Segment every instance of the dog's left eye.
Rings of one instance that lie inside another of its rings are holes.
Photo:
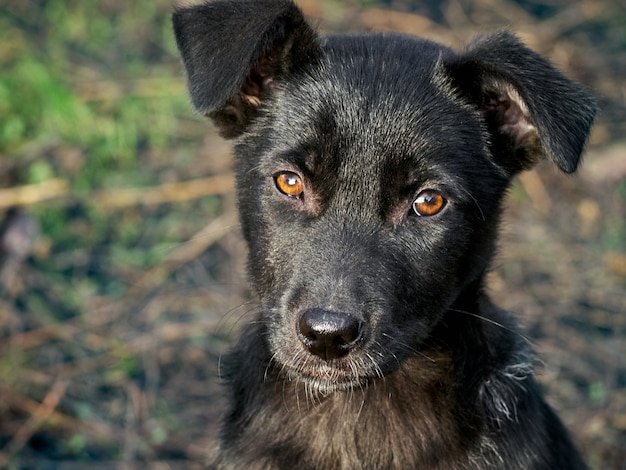
[[[442,211],[446,204],[446,200],[439,192],[432,190],[426,190],[421,192],[413,203],[412,208],[416,215],[423,217],[433,216]]]
[[[303,196],[304,186],[302,179],[298,174],[292,172],[284,171],[274,175],[274,181],[277,189],[284,195],[295,198],[300,198]]]

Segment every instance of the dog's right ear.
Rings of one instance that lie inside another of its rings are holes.
[[[213,119],[224,137],[236,137],[242,133],[255,116],[260,105],[270,93],[276,82],[314,60],[318,50],[317,35],[305,21],[301,11],[289,0],[219,0],[175,10],[173,17],[173,25],[177,44],[187,72],[189,89],[193,105],[200,112]]]
[[[577,169],[597,108],[595,99],[585,88],[567,78],[543,57],[528,48],[515,36],[505,31],[481,37],[455,58],[446,59],[445,70],[462,97],[481,113],[488,131],[491,149],[496,162],[512,175],[529,168],[543,158],[552,160],[563,172],[571,173]]]

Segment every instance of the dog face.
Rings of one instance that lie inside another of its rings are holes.
[[[174,18],[176,36],[188,74],[192,100],[198,109],[212,118],[225,136],[235,138],[238,201],[243,232],[249,246],[249,275],[259,297],[269,353],[282,372],[321,393],[361,386],[400,367],[406,357],[419,349],[466,289],[479,290],[493,253],[501,202],[512,176],[543,158],[551,159],[565,172],[575,171],[595,110],[592,98],[507,32],[481,38],[460,55],[433,42],[395,34],[318,37],[290,1],[220,1],[177,11]]]
[[[250,248],[250,275],[262,301],[272,354],[292,374],[309,378],[318,389],[353,386],[397,367],[405,355],[428,335],[463,287],[484,271],[492,250],[498,207],[509,177],[490,158],[483,139],[479,113],[457,101],[437,80],[441,47],[400,37],[382,39],[376,36],[325,43],[325,63],[275,91],[272,103],[238,145],[238,175],[242,223]],[[321,354],[311,354],[306,335],[315,335],[302,319],[309,314],[315,331],[315,321],[341,324],[341,317],[355,319],[342,334],[321,346]],[[420,51],[409,66],[398,59],[407,47]]]

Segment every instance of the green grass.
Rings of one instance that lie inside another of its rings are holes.
[[[26,148],[31,151],[59,142],[85,151],[84,165],[72,178],[76,188],[89,188],[105,185],[111,174],[136,168],[142,149],[163,149],[171,146],[177,125],[177,117],[190,111],[183,91],[173,38],[169,28],[169,2],[109,2],[105,2],[57,1],[47,2],[35,15],[16,0],[0,8],[0,67],[0,115],[6,116],[0,129],[0,153],[9,156],[20,156]],[[36,181],[40,171],[32,170],[25,182]],[[56,168],[51,172],[59,176],[62,171]]]

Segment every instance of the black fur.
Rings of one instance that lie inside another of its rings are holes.
[[[173,18],[177,42],[187,70],[192,101],[199,111],[211,117],[225,136],[235,138],[238,199],[242,229],[249,246],[249,277],[262,305],[257,319],[248,325],[224,366],[232,397],[212,466],[227,469],[484,469],[577,469],[585,467],[561,422],[545,402],[532,373],[533,354],[510,315],[494,306],[483,289],[484,279],[494,253],[502,200],[514,175],[546,157],[567,172],[575,171],[595,113],[594,98],[505,31],[482,37],[460,53],[426,40],[395,34],[318,36],[290,0],[220,0],[176,11]],[[281,171],[302,182],[302,191],[289,197],[276,189]],[[412,207],[421,196],[442,198],[435,215],[418,215]]]

